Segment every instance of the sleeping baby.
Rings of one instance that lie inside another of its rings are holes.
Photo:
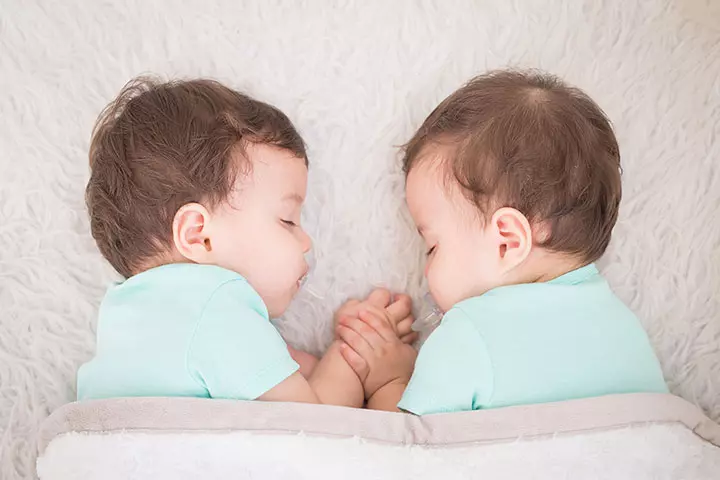
[[[308,272],[305,256],[312,245],[299,220],[306,193],[308,161],[303,140],[285,114],[275,108],[209,80],[162,82],[137,78],[103,111],[93,132],[90,151],[91,174],[86,193],[92,233],[103,256],[126,280],[109,288],[99,309],[96,356],[78,371],[78,399],[139,396],[184,396],[235,399],[324,403],[360,407],[365,400],[361,380],[341,356],[337,340],[319,362],[304,352],[291,351],[269,320],[284,313]],[[392,301],[388,291],[379,289],[362,302],[350,302],[340,311],[347,315],[361,310],[385,321],[396,339],[392,346],[409,366],[415,359],[409,297],[400,294]]]
[[[404,411],[421,414],[471,410],[556,401],[620,393],[668,391],[657,359],[638,318],[615,296],[593,263],[606,251],[617,218],[621,195],[619,148],[610,123],[603,111],[583,92],[550,75],[532,71],[495,71],[475,78],[444,100],[428,117],[405,148],[406,198],[412,217],[428,248],[425,274],[432,297],[445,315],[421,349],[411,379],[406,359],[398,355],[396,334],[381,316],[369,311],[342,319],[336,330],[346,344],[340,350],[363,380],[369,408]]]

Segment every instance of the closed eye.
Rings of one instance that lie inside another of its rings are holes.
[[[296,227],[297,225],[296,223],[290,220],[281,219],[281,222],[285,225],[289,227]]]
[[[426,252],[426,256],[428,256],[432,255],[432,252],[433,254],[436,248],[436,245],[434,245]]]

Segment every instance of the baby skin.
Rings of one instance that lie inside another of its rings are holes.
[[[412,305],[410,297],[404,294],[393,294],[385,288],[375,288],[365,300],[352,299],[343,304],[336,312],[334,316],[334,324],[336,328],[340,321],[358,317],[361,311],[370,311],[387,319],[389,326],[397,335],[403,343],[412,345],[418,339],[418,334],[411,329],[414,319],[412,315]],[[319,358],[311,354],[288,345],[288,350],[291,356],[299,365],[299,372],[308,379],[319,362]]]

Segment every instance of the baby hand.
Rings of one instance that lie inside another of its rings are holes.
[[[339,319],[343,317],[357,318],[360,311],[365,310],[373,311],[377,314],[386,317],[394,331],[403,343],[412,344],[417,340],[418,334],[412,330],[412,325],[414,321],[412,314],[412,300],[408,295],[400,294],[392,295],[389,290],[382,288],[375,288],[364,301],[352,299],[348,301],[339,308],[335,315],[335,325],[339,324]]]
[[[338,336],[345,342],[341,347],[341,353],[347,362],[356,373],[363,384],[366,399],[370,398],[381,388],[390,384],[397,384],[406,385],[411,377],[417,353],[413,347],[405,343],[401,342],[388,322],[373,311],[360,310],[357,318],[349,317],[341,317],[337,329]]]

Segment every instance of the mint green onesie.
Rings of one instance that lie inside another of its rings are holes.
[[[269,320],[265,303],[245,279],[236,273],[216,266],[191,264],[171,264],[146,271],[110,288],[101,303],[97,327],[97,351],[95,357],[78,370],[78,399],[147,396],[186,396],[252,400],[262,395],[297,371],[298,366],[290,356],[286,344]]]
[[[399,408],[419,415],[493,408],[506,406],[549,402],[619,393],[644,392],[667,392],[661,369],[646,334],[637,318],[612,292],[592,263],[548,282],[508,286],[494,289],[481,296],[464,300],[451,308],[420,350],[413,376],[399,404]]]

